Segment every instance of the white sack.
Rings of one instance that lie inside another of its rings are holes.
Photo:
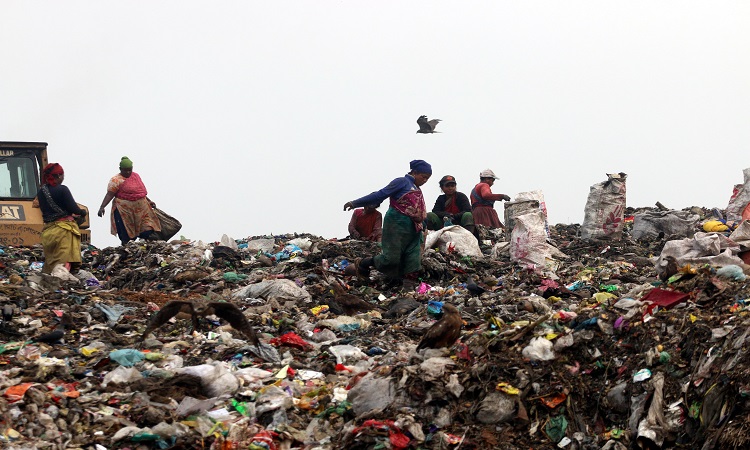
[[[459,225],[453,225],[434,231],[429,231],[425,243],[425,250],[438,246],[442,252],[446,252],[450,244],[453,245],[455,252],[462,256],[482,257],[482,253],[476,238],[471,232]]]
[[[743,169],[744,184],[739,184],[734,186],[734,191],[730,199],[725,212],[726,218],[729,221],[739,222],[742,218],[742,214],[745,208],[750,201],[750,168]]]
[[[600,239],[617,240],[621,238],[623,227],[624,212],[626,205],[626,181],[627,175],[623,173],[617,174],[607,174],[609,180],[591,186],[584,213],[584,219],[581,229],[581,238],[585,240]]]
[[[694,237],[680,240],[667,241],[659,257],[655,260],[655,265],[658,267],[667,256],[671,256],[675,258],[679,266],[690,264],[696,266],[707,264],[717,266],[723,266],[733,264],[738,265],[742,265],[744,261],[736,255],[740,250],[739,245],[722,234],[718,233],[711,233],[697,232]]]
[[[192,375],[200,378],[202,387],[209,396],[216,397],[226,394],[232,395],[240,386],[238,379],[220,362],[216,361],[211,364],[205,364],[181,368],[176,370],[177,373]]]
[[[662,231],[666,237],[674,235],[682,237],[692,237],[696,231],[696,227],[700,219],[699,216],[688,211],[649,211],[635,215],[632,232],[633,239],[641,239],[656,238]]]
[[[553,246],[547,243],[547,237],[544,226],[544,219],[541,210],[516,217],[516,221],[515,226],[511,234],[510,251],[510,257],[511,261],[521,264],[530,264],[540,268],[547,268],[553,261],[553,256],[567,258],[567,255],[561,252]]]
[[[275,279],[271,280],[264,280],[258,283],[246,286],[232,292],[232,298],[261,298],[267,300],[276,300],[282,302],[290,300],[293,301],[302,301],[306,303],[311,302],[311,296],[305,289],[298,286],[294,281],[286,279]]]
[[[741,251],[744,251],[750,249],[750,221],[742,221],[732,233],[728,238],[733,241],[740,246]]]
[[[534,201],[534,200],[539,202],[539,209],[542,211],[545,223],[545,228],[548,235],[549,235],[548,214],[543,192],[542,190],[532,190],[534,191],[521,192],[515,195],[514,201]]]

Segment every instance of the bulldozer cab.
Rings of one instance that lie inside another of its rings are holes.
[[[0,245],[21,246],[30,246],[41,243],[41,233],[44,226],[41,211],[35,201],[41,182],[41,171],[48,162],[47,155],[47,143],[37,142],[0,142]],[[82,243],[90,244],[89,218],[88,214],[84,223],[80,225]]]

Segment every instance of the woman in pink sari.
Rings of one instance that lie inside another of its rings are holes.
[[[147,196],[147,190],[139,175],[133,171],[133,162],[127,157],[122,157],[119,165],[120,173],[110,179],[105,196],[98,212],[99,218],[104,215],[106,206],[114,199],[111,214],[111,233],[119,237],[123,245],[139,237],[147,240],[154,231],[161,231],[160,222],[153,209],[156,205]]]

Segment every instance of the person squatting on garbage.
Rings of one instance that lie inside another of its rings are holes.
[[[76,273],[80,268],[82,259],[81,254],[81,235],[76,217],[84,218],[88,212],[78,206],[67,186],[62,185],[64,178],[64,171],[61,165],[57,163],[49,163],[42,170],[42,185],[37,195],[39,206],[41,210],[44,224],[41,238],[45,260],[42,272],[48,274],[52,273],[53,268],[59,264],[64,264],[71,273]]]
[[[365,205],[364,208],[355,209],[352,214],[348,227],[349,235],[352,239],[357,239],[368,240],[376,242],[380,242],[382,235],[382,214],[376,209],[379,205]]]
[[[438,197],[431,212],[427,212],[426,227],[430,230],[439,230],[445,226],[454,225],[460,225],[472,233],[474,233],[474,222],[471,204],[467,196],[463,193],[457,191],[457,183],[455,177],[446,174],[439,182],[440,189],[444,193]]]
[[[98,212],[99,218],[104,215],[106,206],[114,199],[111,214],[111,234],[118,236],[121,241],[122,245],[139,237],[147,240],[154,231],[161,231],[161,225],[153,209],[157,205],[147,197],[147,190],[139,175],[133,171],[133,162],[127,157],[122,157],[119,165],[120,173],[111,178],[108,184],[107,191]]]
[[[477,225],[483,225],[491,229],[498,228],[504,228],[494,207],[495,201],[510,201],[511,199],[508,195],[502,194],[493,194],[491,188],[497,178],[492,170],[486,169],[480,172],[480,181],[473,189],[470,194],[474,223]]]
[[[370,204],[378,204],[390,197],[390,205],[384,219],[382,234],[382,251],[378,256],[361,259],[358,268],[360,275],[366,276],[373,266],[393,281],[403,278],[404,275],[419,271],[421,267],[421,248],[423,237],[423,223],[426,217],[426,208],[423,195],[420,187],[428,181],[432,173],[430,164],[422,160],[412,160],[410,164],[410,172],[403,177],[394,179],[385,188],[353,201],[347,202],[344,206],[344,211]]]

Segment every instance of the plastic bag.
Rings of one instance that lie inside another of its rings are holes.
[[[522,355],[532,361],[547,361],[555,358],[552,342],[543,337],[537,337],[532,339],[529,345],[522,350]]]
[[[585,240],[599,239],[616,240],[621,239],[624,222],[624,211],[626,207],[626,174],[622,172],[618,174],[607,174],[608,180],[591,186],[584,213],[584,219],[581,229],[581,238]]]
[[[125,367],[132,367],[145,359],[145,355],[143,352],[133,349],[119,349],[114,351],[110,352],[110,359]]]

